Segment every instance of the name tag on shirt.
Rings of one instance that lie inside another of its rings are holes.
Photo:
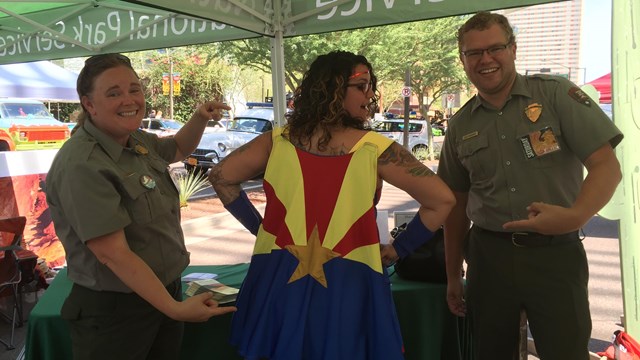
[[[525,156],[525,158],[530,159],[546,155],[553,152],[560,150],[560,146],[551,127],[546,127],[530,133],[524,136],[519,139],[521,143]]]

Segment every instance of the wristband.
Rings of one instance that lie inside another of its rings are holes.
[[[416,214],[414,218],[408,223],[405,230],[396,236],[392,244],[396,251],[396,252],[401,259],[407,256],[419,247],[428,241],[433,237],[434,233],[424,226],[420,218],[419,214]]]
[[[262,222],[262,217],[255,207],[250,201],[245,191],[240,191],[238,198],[228,204],[223,206],[248,230],[254,235],[257,235],[260,225]]]

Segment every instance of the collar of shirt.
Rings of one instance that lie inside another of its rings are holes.
[[[531,92],[527,86],[527,79],[524,75],[516,74],[516,78],[513,86],[506,100],[505,105],[509,102],[514,95],[527,97],[528,98],[532,98]],[[487,103],[477,94],[472,105],[471,111],[473,112],[481,106],[488,108],[494,108]]]
[[[124,148],[109,136],[104,133],[100,130],[93,124],[91,120],[87,119],[83,126],[85,130],[103,149],[107,154],[113,160],[117,162]]]

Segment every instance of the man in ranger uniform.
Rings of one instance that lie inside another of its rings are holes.
[[[503,15],[481,12],[469,19],[457,32],[460,57],[466,73],[479,92],[450,121],[437,173],[454,192],[457,202],[445,223],[445,241],[448,282],[447,299],[450,310],[461,317],[468,313],[473,331],[473,347],[477,359],[515,359],[518,347],[520,312],[525,309],[538,354],[543,359],[587,359],[591,325],[588,300],[588,263],[578,230],[608,202],[621,178],[620,166],[613,149],[622,139],[622,134],[598,106],[574,84],[561,77],[537,75],[523,76],[515,71],[516,45],[512,27]],[[467,261],[466,295],[460,274],[463,258]],[[589,173],[583,179],[583,164]]]

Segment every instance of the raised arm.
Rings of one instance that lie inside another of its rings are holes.
[[[265,172],[272,144],[272,133],[269,131],[257,137],[234,151],[226,157],[217,165],[212,168],[209,176],[209,180],[225,208],[253,234],[257,234],[262,218],[241,187],[242,183],[256,177]]]
[[[240,192],[242,183],[252,179],[264,173],[270,153],[272,142],[272,132],[266,132],[232,152],[217,165],[212,168],[208,178],[222,203],[226,205],[235,200]]]
[[[196,110],[190,119],[176,134],[174,138],[177,145],[176,155],[173,162],[176,162],[182,160],[193,152],[196,148],[200,140],[209,120],[220,120],[222,117],[221,109],[231,110],[230,107],[220,102],[212,101],[203,104]]]
[[[422,223],[431,231],[437,230],[444,222],[455,203],[454,195],[448,187],[434,172],[419,161],[407,150],[397,143],[393,143],[380,157],[378,161],[378,171],[383,180],[405,191],[420,204],[419,213]]]
[[[432,237],[434,232],[442,225],[455,203],[455,198],[450,190],[439,177],[423,164],[416,159],[410,152],[395,142],[382,153],[378,160],[378,173],[382,179],[403,190],[415,199],[420,205],[417,215],[407,226],[405,231],[394,239],[392,246],[382,246],[381,254],[384,265],[388,265],[409,254]]]

